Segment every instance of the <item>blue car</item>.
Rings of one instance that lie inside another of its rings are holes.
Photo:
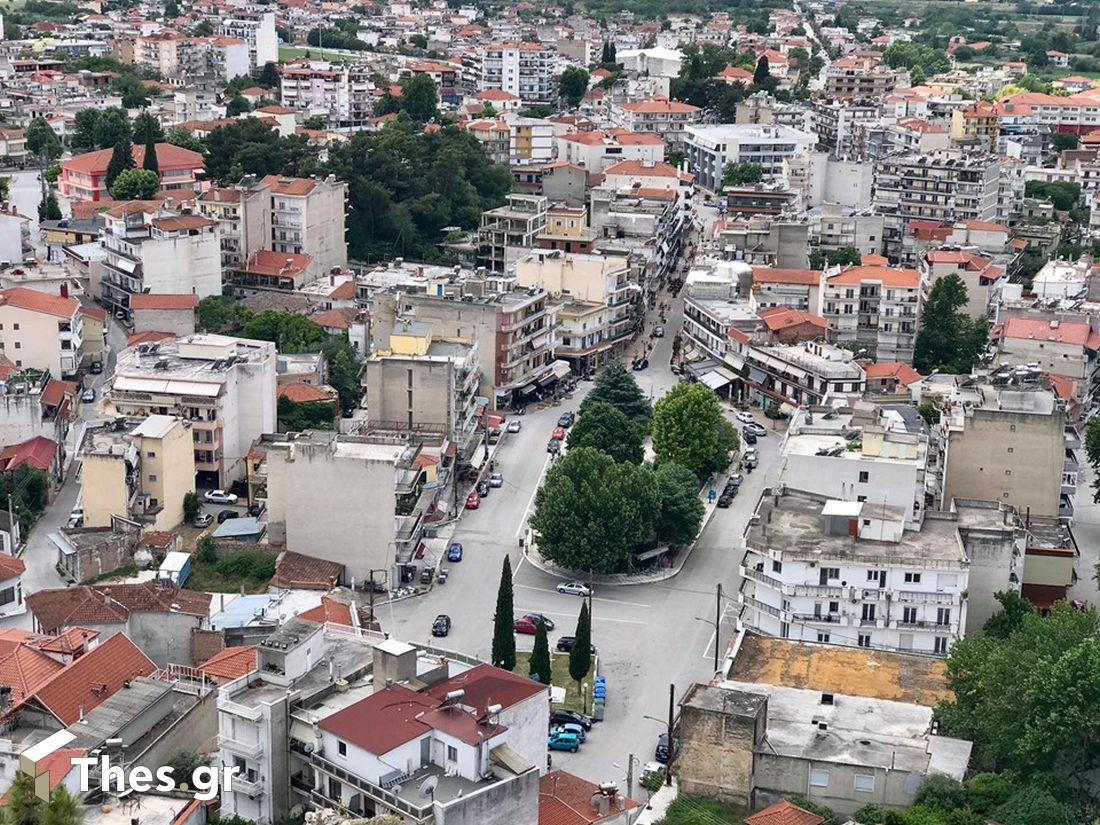
[[[552,733],[548,738],[548,748],[551,750],[565,750],[574,753],[578,751],[581,742],[575,734],[562,732]]]
[[[447,560],[450,562],[460,562],[463,557],[463,545],[459,542],[452,542],[447,553]]]
[[[565,724],[556,725],[550,729],[550,736],[557,734],[564,733],[570,733],[576,736],[582,744],[586,738],[586,733],[584,729],[580,724],[572,723]]]

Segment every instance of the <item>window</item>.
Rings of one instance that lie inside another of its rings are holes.
[[[874,775],[856,773],[854,777],[853,787],[856,792],[865,793],[874,793],[875,779]]]
[[[14,602],[16,599],[14,587],[10,587],[0,591],[0,605],[5,605]]]
[[[934,652],[938,654],[945,654],[947,651],[947,638],[945,637],[938,636],[934,638]]]
[[[12,328],[16,331],[20,331],[20,324],[18,323],[14,323]]]
[[[158,477],[154,474],[149,474],[148,479],[151,482],[156,482]]]
[[[827,787],[829,780],[829,773],[827,770],[811,769],[809,783],[811,787]]]
[[[146,455],[147,457],[151,459],[156,457],[156,453],[152,451],[148,451]]]
[[[839,601],[829,601],[829,613],[834,614],[839,613]]]
[[[860,483],[867,483],[869,480],[869,471],[859,471],[858,482]]]
[[[778,573],[782,573],[782,563],[777,560],[772,560],[772,571]]]
[[[908,624],[914,624],[917,620],[917,608],[913,607],[903,607],[902,622]]]
[[[825,567],[820,569],[819,574],[819,582],[823,585],[827,583],[827,581],[839,579],[839,568]]]
[[[21,347],[21,343],[17,341],[17,342],[14,343],[14,348],[16,349],[20,349]]]
[[[876,606],[872,603],[864,603],[862,605],[861,620],[865,622],[871,622],[875,621],[876,615]]]
[[[949,625],[951,618],[951,608],[937,608],[937,625]]]
[[[921,582],[921,573],[917,572],[906,572],[904,575],[904,579],[905,583],[912,584]]]
[[[347,756],[347,744],[342,741],[338,741],[338,754],[341,756]]]
[[[817,632],[817,643],[830,643],[830,633]]]
[[[858,646],[868,648],[871,646],[871,634],[858,634]]]
[[[447,760],[453,762],[457,762],[458,758],[458,752],[455,746],[447,745]]]

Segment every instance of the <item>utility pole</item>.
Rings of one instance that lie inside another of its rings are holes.
[[[627,785],[626,790],[626,795],[628,798],[632,797],[633,783],[633,769],[635,757],[632,752],[628,757],[628,762],[626,780]]]
[[[671,769],[672,762],[675,755],[675,750],[673,736],[673,729],[675,698],[675,685],[670,683],[667,726],[668,748],[668,756],[665,767],[665,782],[666,786],[671,786],[672,782]]]
[[[722,610],[722,586],[719,581],[716,586],[716,604],[715,629],[714,671],[717,672],[719,668],[720,651],[720,625]]]

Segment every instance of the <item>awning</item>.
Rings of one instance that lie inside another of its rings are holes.
[[[1024,583],[1021,589],[1021,595],[1038,610],[1049,610],[1056,601],[1066,599],[1066,585],[1050,585],[1028,584]]]
[[[717,390],[729,384],[730,380],[721,375],[715,370],[711,370],[700,377],[699,381],[713,390]]]
[[[534,382],[523,387],[519,392],[522,395],[529,395],[533,393],[537,390],[537,386]]]
[[[560,379],[565,377],[570,374],[571,370],[570,364],[566,361],[562,360],[556,360],[551,365],[551,371],[556,378]]]
[[[730,369],[723,367],[716,367],[713,371],[732,382],[739,380],[740,376]]]
[[[469,463],[471,467],[476,470],[480,469],[484,465],[486,457],[486,452],[480,444],[475,450],[473,455]]]

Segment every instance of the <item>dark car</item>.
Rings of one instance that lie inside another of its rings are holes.
[[[555,623],[548,617],[542,614],[536,613],[529,613],[524,614],[523,618],[527,619],[534,623],[541,622],[546,627],[547,631],[552,631],[555,627]]]
[[[217,515],[217,520],[219,524],[231,519],[239,518],[241,514],[234,510],[222,510]]]
[[[102,362],[98,361],[94,361],[90,364],[89,371],[92,374],[101,374],[103,371],[103,367]]]
[[[566,412],[561,415],[558,420],[558,426],[565,428],[571,427],[575,422],[576,417],[574,412]]]
[[[663,764],[667,764],[674,753],[670,753],[668,733],[664,733],[659,736],[654,754],[655,760]],[[672,751],[675,751],[679,743],[674,738]]]
[[[717,507],[723,509],[729,508],[732,502],[732,497],[728,495],[724,494],[718,498],[717,503]]]
[[[459,542],[452,542],[447,553],[447,560],[450,562],[460,562],[463,558],[463,545]]]
[[[248,508],[248,515],[254,517],[258,517],[262,514],[264,510],[264,506],[258,502],[253,502]]]
[[[551,439],[547,445],[547,452],[552,454],[556,454],[560,452],[561,446],[561,442],[556,439]]]
[[[573,724],[580,724],[586,731],[591,730],[592,724],[591,719],[578,713],[566,710],[555,710],[550,715],[550,725]]]
[[[753,445],[757,443],[757,436],[751,432],[746,430],[742,430],[742,440],[747,444]]]
[[[482,481],[477,484],[476,489],[480,497],[484,498],[488,496],[490,492],[490,485],[486,481]]]
[[[575,644],[575,636],[560,636],[556,644],[556,649],[561,652],[570,652]],[[594,645],[590,645],[591,654],[596,654],[596,649]]]
[[[439,637],[447,636],[452,626],[451,618],[445,614],[440,614],[434,619],[432,626],[432,636]]]

